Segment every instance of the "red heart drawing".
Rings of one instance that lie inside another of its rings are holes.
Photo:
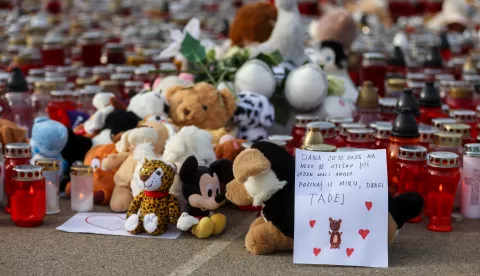
[[[368,229],[361,229],[357,232],[362,236],[362,239],[363,237],[364,241],[370,232]]]
[[[373,203],[369,201],[368,201],[366,202],[365,203],[366,207],[369,212],[372,207]]]
[[[123,230],[125,230],[124,223],[125,225],[125,219],[122,217],[118,215],[94,215],[86,218],[85,221],[86,223],[96,227],[112,231]]]
[[[320,254],[321,250],[320,248],[313,248],[313,252],[315,256],[318,256]]]
[[[347,248],[346,251],[348,257],[350,257],[353,252],[354,252],[354,248]]]
[[[310,223],[311,228],[313,228],[316,222],[316,220],[310,220],[309,225]]]

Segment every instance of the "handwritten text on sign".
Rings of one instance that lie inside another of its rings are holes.
[[[381,267],[388,267],[387,229],[388,213],[388,196],[386,154],[385,150],[377,150],[353,152],[313,152],[296,149],[295,208],[294,263]]]

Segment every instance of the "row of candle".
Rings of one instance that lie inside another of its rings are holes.
[[[42,224],[45,215],[56,214],[60,212],[59,199],[60,171],[59,172],[60,165],[59,161],[55,159],[39,159],[35,161],[35,165],[30,165],[31,151],[29,144],[19,143],[6,144],[4,159],[0,158],[3,162],[3,168],[0,175],[5,193],[5,203],[4,211],[11,214],[11,217],[15,224],[22,227],[35,227]],[[73,166],[71,169],[71,207],[73,211],[82,212],[91,211],[93,208],[93,176],[91,167],[87,166]]]

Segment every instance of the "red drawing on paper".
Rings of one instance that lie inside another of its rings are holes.
[[[311,228],[313,228],[316,222],[316,220],[310,220],[310,222],[309,223]]]
[[[94,215],[86,218],[85,221],[88,224],[93,226],[111,231],[125,230],[125,220],[123,217],[116,215]]]
[[[329,220],[330,222],[330,229],[333,230],[328,232],[330,236],[330,245],[331,245],[330,249],[340,249],[341,239],[342,232],[339,232],[341,225],[342,219],[337,220],[333,220],[330,216]]]
[[[368,229],[361,229],[357,232],[362,236],[362,239],[363,237],[364,241],[370,232]]]
[[[368,211],[370,211],[372,207],[373,203],[369,201],[365,202],[365,205]]]
[[[321,250],[320,248],[313,248],[313,252],[315,256],[318,256],[320,254]]]
[[[350,257],[354,251],[354,248],[347,248],[346,251],[347,256]]]

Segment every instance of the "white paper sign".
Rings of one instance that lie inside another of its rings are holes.
[[[386,155],[386,150],[373,150],[353,152],[317,152],[307,151],[296,149],[295,206],[294,263],[301,264],[320,264],[377,267],[388,267],[388,189]]]
[[[151,236],[145,233],[137,235],[133,235],[127,232],[124,227],[125,223],[126,214],[100,213],[86,212],[88,213],[78,213],[62,225],[55,229],[58,230],[74,233],[86,233],[107,235],[126,236],[133,237],[150,238],[173,239],[177,239],[182,232],[173,225],[169,225],[167,231],[163,235],[155,236]]]

